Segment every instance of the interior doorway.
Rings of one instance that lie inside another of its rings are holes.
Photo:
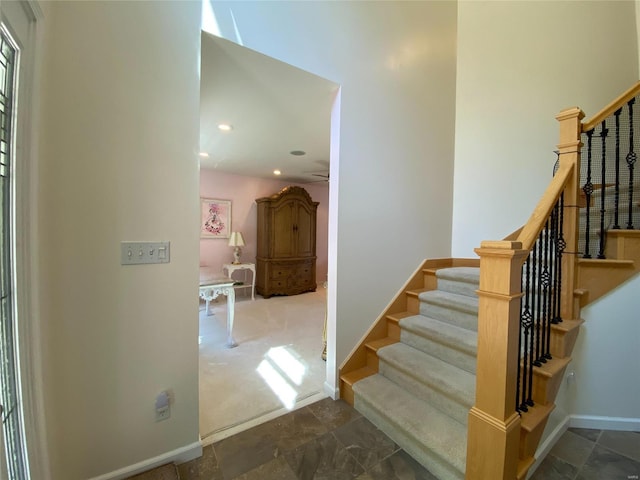
[[[329,198],[331,185],[330,166],[331,116],[339,90],[336,84],[223,39],[203,32],[201,70],[201,163],[200,196],[231,202],[231,230],[242,233],[244,240],[240,262],[255,263],[257,221],[255,199],[274,194],[286,186],[296,185],[306,189],[314,201],[319,201],[317,249],[317,289],[315,293],[265,299],[257,296],[254,302],[246,291],[246,271],[233,279],[245,283],[241,289],[237,289],[234,336],[240,346],[228,350],[224,344],[226,302],[215,303],[209,316],[201,304],[200,321],[200,431],[204,444],[216,441],[325,396],[326,364],[321,357],[323,346],[322,337],[327,308]],[[232,250],[226,239],[201,239],[201,266],[222,272],[224,264],[231,262]]]

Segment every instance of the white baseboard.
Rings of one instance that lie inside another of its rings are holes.
[[[206,436],[202,440],[202,446],[205,447],[219,441],[249,429],[286,414],[293,410],[299,409],[323,399],[327,396],[324,392],[317,392],[301,400],[296,402],[293,409],[281,408],[264,414],[232,426],[214,432]]]
[[[534,463],[527,474],[527,478],[530,478],[562,435],[570,428],[584,428],[600,430],[627,431],[636,431],[640,432],[640,418],[609,417],[601,416],[575,415],[567,415],[539,446],[535,455],[536,459]]]
[[[640,432],[640,418],[611,417],[603,416],[575,415],[571,415],[570,418],[569,426],[573,428],[585,428],[603,430],[628,431],[636,431]]]
[[[330,397],[334,400],[340,399],[339,398],[339,388],[337,387],[332,386],[332,385],[325,381],[323,388],[326,395]]]
[[[180,464],[202,456],[202,445],[199,441],[191,444],[143,461],[127,467],[122,468],[118,470],[89,479],[91,480],[120,480],[149,470],[168,463]]]
[[[570,425],[570,416],[567,415],[538,447],[535,454],[535,461],[528,471],[527,478],[530,478],[562,435],[567,431]]]

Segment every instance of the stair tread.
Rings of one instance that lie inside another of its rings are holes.
[[[557,324],[551,324],[551,329],[560,331],[565,333],[579,327],[585,322],[581,319],[564,319],[563,321]]]
[[[479,284],[480,270],[478,267],[452,267],[436,270],[436,276],[440,279],[454,280],[459,282],[468,283]]]
[[[353,387],[356,394],[356,409],[362,401],[375,410],[378,415],[398,426],[416,443],[430,451],[462,473],[465,469],[466,449],[466,427],[413,395],[405,391],[392,382],[378,374],[357,382]],[[415,455],[407,445],[403,445],[403,440],[392,437],[402,448]]]
[[[413,315],[403,319],[400,323],[401,328],[430,339],[435,340],[449,347],[475,356],[477,351],[477,332],[422,315]]]
[[[403,319],[414,315],[416,314],[408,311],[404,312],[395,313],[391,314],[387,314],[386,318],[391,321],[397,323],[401,321]]]
[[[433,291],[435,291],[429,288],[422,288],[420,289],[413,289],[406,292],[406,294],[410,296],[415,296],[420,297],[420,295],[427,292]]]
[[[437,290],[431,290],[419,294],[420,302],[428,303],[443,307],[451,307],[457,310],[468,313],[477,314],[478,310],[478,298]]]
[[[368,366],[366,366],[344,374],[340,377],[342,381],[351,386],[352,386],[358,381],[369,376],[373,375],[377,373],[374,369]]]
[[[390,337],[386,337],[384,338],[367,342],[365,346],[370,349],[376,352],[381,348],[398,342],[398,340]]]
[[[554,358],[550,360],[545,363],[542,363],[540,367],[536,366],[533,367],[534,373],[547,377],[552,377],[566,367],[571,361],[571,357],[566,357],[562,358]]]
[[[456,402],[471,408],[475,397],[475,375],[403,343],[395,343],[378,351],[378,355],[381,361],[389,363],[393,367],[423,384],[427,385]]]
[[[528,411],[521,414],[521,428],[529,432],[531,432],[536,427],[555,409],[555,403],[549,403],[545,405],[539,404],[528,407]]]
[[[591,259],[583,258],[579,258],[577,263],[581,266],[590,266],[609,267],[614,266],[619,267],[623,267],[634,266],[634,260],[616,259],[605,259],[589,258]]]

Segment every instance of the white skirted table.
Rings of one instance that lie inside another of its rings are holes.
[[[232,348],[238,346],[233,337],[234,310],[235,306],[235,297],[234,280],[230,278],[220,275],[218,272],[206,267],[200,267],[200,274],[199,297],[205,300],[205,309],[206,315],[211,315],[210,308],[210,302],[215,299],[221,294],[227,296],[227,347]]]

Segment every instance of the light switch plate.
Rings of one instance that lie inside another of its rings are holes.
[[[123,241],[121,244],[121,265],[151,264],[166,263],[170,263],[170,242],[127,242]]]

